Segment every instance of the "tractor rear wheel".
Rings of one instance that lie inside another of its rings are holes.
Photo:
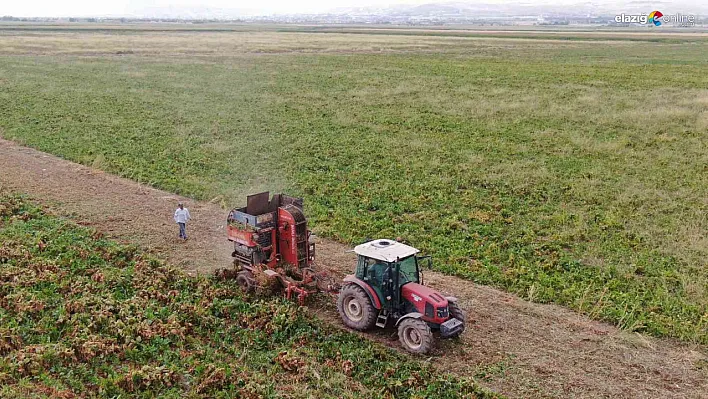
[[[420,319],[414,318],[407,318],[402,320],[398,327],[398,332],[399,340],[404,348],[409,351],[418,354],[423,354],[427,353],[433,348],[434,338],[432,333],[427,323]]]
[[[458,306],[456,302],[449,302],[448,307],[449,305],[449,317],[457,319],[462,322],[462,328],[458,333],[451,336],[452,337],[457,337],[462,334],[465,328],[466,320],[466,315],[464,311]]]
[[[238,272],[236,279],[237,283],[245,293],[250,293],[254,291],[256,286],[256,281],[253,275],[250,271],[245,270]]]
[[[377,314],[376,310],[367,294],[362,288],[355,284],[347,284],[340,291],[337,301],[337,309],[345,325],[355,330],[362,331],[370,329],[375,325]]]

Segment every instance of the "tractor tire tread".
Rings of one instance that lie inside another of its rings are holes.
[[[344,324],[348,327],[358,331],[365,331],[374,327],[378,313],[367,293],[359,286],[355,284],[346,284],[341,290],[337,299],[337,310],[341,317]],[[361,320],[357,322],[348,318],[344,309],[344,300],[349,296],[353,296],[360,304],[364,313],[364,314]]]
[[[462,322],[462,330],[457,334],[451,337],[457,337],[461,335],[464,331],[466,322],[466,314],[459,306],[456,302],[449,302],[448,306],[449,310],[449,314],[451,318],[456,318]]]
[[[399,341],[404,348],[408,351],[417,354],[425,354],[431,351],[434,346],[434,337],[430,328],[426,322],[418,318],[407,318],[402,320],[398,327],[398,333]],[[405,330],[408,328],[415,328],[421,336],[421,343],[417,348],[413,348],[407,345],[404,336]]]

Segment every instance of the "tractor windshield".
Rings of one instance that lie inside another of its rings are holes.
[[[410,256],[404,259],[399,262],[400,268],[400,279],[399,283],[402,285],[409,282],[419,282],[418,269],[417,264],[415,256]]]

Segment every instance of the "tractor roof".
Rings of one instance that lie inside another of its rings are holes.
[[[384,239],[378,239],[356,246],[354,252],[359,255],[387,262],[394,262],[398,259],[402,259],[412,255],[416,254],[420,251],[413,247],[392,240]]]

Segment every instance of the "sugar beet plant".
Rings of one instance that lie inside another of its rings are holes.
[[[245,301],[233,282],[187,275],[135,250],[103,238],[101,234],[48,214],[26,200],[14,197],[0,197],[0,398],[48,397],[69,398],[81,396],[118,397],[350,397],[489,397],[474,382],[437,373],[430,365],[312,320],[294,304],[277,299]]]

